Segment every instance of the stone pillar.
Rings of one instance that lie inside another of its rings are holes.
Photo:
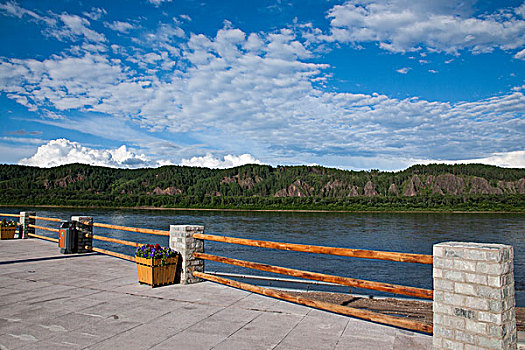
[[[515,315],[515,296],[513,270],[513,247],[508,245],[453,242],[444,242],[433,246],[433,269],[434,287],[433,320],[434,326],[433,349],[442,349],[479,350],[486,349],[517,349],[517,335]]]
[[[204,233],[204,226],[174,225],[170,225],[170,235],[169,244],[170,248],[177,251],[181,254],[180,267],[180,284],[189,284],[199,282],[202,280],[193,276],[192,272],[195,271],[204,272],[204,260],[193,258],[193,252],[204,252],[204,241],[193,237],[193,234],[200,233]]]
[[[29,225],[34,225],[36,224],[36,220],[29,217],[32,216],[36,216],[36,212],[20,212],[20,218],[19,237],[24,239],[31,238],[27,235],[30,234],[35,234],[35,228],[29,227]]]
[[[93,229],[92,222],[93,224],[93,218],[89,216],[71,216],[71,227],[76,230],[76,253],[87,253],[92,251]]]

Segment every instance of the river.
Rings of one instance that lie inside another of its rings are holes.
[[[96,222],[127,226],[169,230],[169,225],[189,224],[194,225],[204,225],[206,233],[246,238],[317,245],[427,254],[432,254],[432,244],[445,241],[465,241],[513,244],[515,252],[514,268],[515,272],[516,300],[518,306],[525,306],[525,214],[498,214],[412,213],[327,213],[259,212],[189,211],[152,210],[62,209],[36,208],[37,215],[67,219],[74,215],[93,216]],[[427,265],[391,262],[272,250],[205,241],[205,249],[207,253],[328,274],[432,289],[432,267]],[[129,232],[95,228],[97,234],[144,243],[168,244],[168,237],[139,234]],[[274,276],[263,272],[206,261],[206,270],[243,274]],[[95,246],[132,255],[134,248],[99,241],[95,241]],[[349,287],[310,286],[311,289],[347,292]],[[296,284],[257,281],[256,284],[293,288]],[[389,295],[378,292],[361,290],[353,288],[352,293],[376,295]],[[21,210],[31,210],[31,208],[1,208],[3,213],[17,213]],[[37,233],[53,236],[52,232],[40,231]],[[56,226],[56,224],[39,222],[37,224]]]

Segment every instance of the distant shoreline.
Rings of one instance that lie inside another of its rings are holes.
[[[525,214],[525,211],[462,211],[441,209],[435,210],[321,210],[317,209],[313,210],[303,209],[235,209],[227,208],[223,209],[217,208],[173,208],[151,207],[116,207],[94,206],[76,206],[66,205],[62,206],[58,205],[12,205],[0,204],[0,208],[10,207],[15,208],[22,208],[26,207],[41,208],[74,209],[88,209],[141,210],[164,211],[200,211],[223,212],[246,212],[291,213],[376,213],[390,213],[409,214],[413,213],[430,214]]]

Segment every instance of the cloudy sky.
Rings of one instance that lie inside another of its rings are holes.
[[[510,167],[525,167],[525,1],[352,0],[348,1],[313,0],[201,1],[182,0],[88,1],[74,0],[38,1],[0,1],[0,162],[47,166],[76,162],[119,167],[137,167],[176,164],[216,167],[229,167],[247,163],[284,164],[313,164],[350,169],[398,170],[415,163],[442,162],[480,162]]]

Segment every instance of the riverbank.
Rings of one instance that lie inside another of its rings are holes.
[[[328,210],[306,209],[254,209],[240,208],[236,209],[228,208],[188,208],[176,207],[178,208],[162,207],[140,206],[135,207],[117,206],[83,206],[61,205],[27,205],[19,204],[15,205],[7,204],[0,204],[0,208],[30,208],[71,209],[93,209],[116,210],[142,210],[165,211],[193,211],[216,212],[234,212],[289,213],[358,213],[362,214],[371,213],[382,213],[405,214],[415,213],[428,214],[437,214],[441,213],[450,214],[525,214],[525,210],[507,211],[498,211],[494,210],[488,211],[476,211],[436,209],[437,210],[363,210]]]

